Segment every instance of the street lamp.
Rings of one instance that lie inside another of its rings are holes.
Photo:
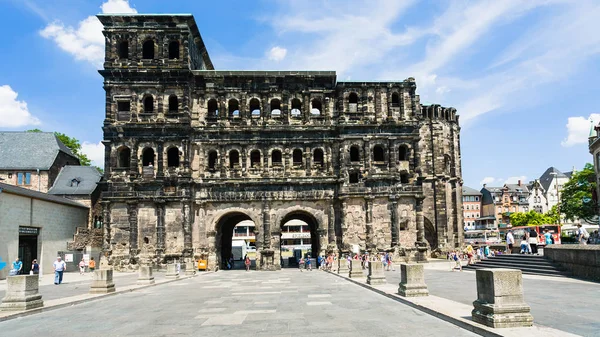
[[[560,227],[561,223],[560,202],[560,197],[559,190],[557,173],[555,172],[550,172],[550,176],[554,176],[555,180],[556,193],[557,197],[557,206],[558,220],[558,224]]]

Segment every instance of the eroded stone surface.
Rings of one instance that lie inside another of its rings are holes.
[[[7,277],[7,290],[5,296],[0,304],[0,310],[5,311],[19,311],[43,307],[43,302],[41,294],[38,293],[39,285],[39,280],[38,275],[19,275],[15,276],[11,276]]]
[[[401,264],[401,281],[399,285],[398,293],[402,296],[409,297],[426,296],[430,295],[429,294],[424,278],[424,269],[422,264]]]
[[[93,276],[93,280],[90,287],[90,293],[94,294],[98,294],[115,292],[115,285],[113,281],[113,269],[98,269],[100,270],[95,270]]]

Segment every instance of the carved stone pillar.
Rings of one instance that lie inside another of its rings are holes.
[[[191,152],[190,149],[191,149],[190,142],[188,139],[184,139],[182,143],[183,147],[183,159],[184,173],[189,176],[191,174],[190,165]]]
[[[116,167],[117,166],[116,159],[115,162],[111,161],[111,142],[106,140],[101,141],[105,147],[104,163],[104,180],[108,180],[110,176],[111,170],[112,167]]]
[[[335,245],[336,240],[335,239],[335,210],[333,201],[332,201],[329,207],[328,218],[328,227],[327,231],[328,237],[328,244],[331,245]]]
[[[138,161],[139,155],[139,144],[137,141],[131,150],[130,162],[129,167],[129,174],[131,179],[135,179],[135,178],[140,176],[139,159]]]
[[[156,177],[160,179],[164,177],[164,165],[163,160],[164,144],[162,141],[158,141],[160,142],[157,142],[157,172]]]
[[[128,217],[130,233],[129,242],[130,254],[132,257],[137,255],[138,251],[138,206],[137,201],[128,201],[127,204]]]
[[[157,220],[156,235],[157,239],[156,246],[156,256],[162,256],[165,251],[165,202],[159,199],[156,203]]]
[[[374,241],[374,233],[372,221],[373,199],[373,197],[365,197],[366,222],[366,241],[365,245],[367,250],[370,251],[376,248]]]
[[[191,224],[192,218],[190,202],[189,200],[184,200],[182,204],[183,229],[184,235],[184,248],[183,253],[184,257],[190,257],[192,254],[192,233]]]
[[[263,228],[264,234],[263,232],[264,242],[263,249],[270,249],[271,247],[271,240],[270,219],[270,205],[268,201],[263,201],[263,207],[262,211],[263,219]]]
[[[336,233],[336,237],[338,246],[338,249],[341,253],[344,248],[344,236],[346,235],[348,228],[346,221],[347,200],[345,199],[341,199],[339,214],[340,218],[339,225],[339,233]]]
[[[398,201],[396,196],[390,196],[391,213],[391,246],[393,247],[397,246],[399,241],[398,222]]]
[[[111,213],[110,211],[111,205],[109,201],[102,201],[101,204],[102,204],[103,224],[103,241],[102,250],[106,253],[110,253],[112,249],[111,244],[112,239],[111,238]]]
[[[423,208],[423,199],[421,198],[417,198],[416,201],[416,216],[417,238],[417,243],[425,244],[425,231],[424,227]]]

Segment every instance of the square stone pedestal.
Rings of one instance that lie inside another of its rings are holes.
[[[337,273],[343,275],[348,274],[350,270],[347,259],[345,258],[341,258],[339,259],[338,260],[338,268]]]
[[[472,317],[473,321],[495,328],[522,327],[528,327],[533,325],[533,318],[530,312],[530,308],[524,301],[522,283],[522,271],[514,269],[478,269],[476,272],[477,290],[478,298],[473,303]]]
[[[185,275],[187,276],[191,276],[195,275],[196,271],[196,264],[194,260],[192,259],[187,259],[186,262]]]
[[[428,296],[428,290],[426,285],[424,281],[424,270],[423,265],[419,264],[401,264],[401,281],[399,285],[398,294],[405,297],[409,297]]]
[[[351,260],[349,276],[351,278],[359,278],[364,277],[364,275],[361,263],[363,261],[353,259]]]
[[[11,276],[7,277],[7,288],[5,296],[0,305],[0,310],[5,311],[19,311],[43,307],[42,296],[38,293],[39,285],[39,275],[19,275],[15,276]]]
[[[90,294],[102,294],[115,292],[115,285],[113,281],[113,269],[102,269],[94,271],[93,280],[90,287]]]
[[[378,261],[370,261],[368,265],[369,267],[369,271],[367,279],[367,283],[371,285],[385,284],[387,282],[386,281],[383,269],[382,263]]]
[[[139,271],[137,283],[139,285],[144,285],[153,284],[155,283],[155,279],[153,275],[152,267],[150,266],[140,266]]]
[[[179,275],[177,271],[177,265],[174,263],[169,263],[171,264],[167,264],[167,268],[165,276],[166,278],[175,279],[179,278]]]

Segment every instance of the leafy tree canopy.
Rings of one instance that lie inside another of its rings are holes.
[[[596,188],[596,176],[593,164],[587,163],[583,170],[573,173],[569,181],[563,187],[560,197],[560,212],[565,215],[565,218],[572,221],[578,218],[589,222],[593,222],[596,215],[597,209],[593,196],[593,192]]]
[[[54,133],[62,143],[72,151],[75,156],[77,156],[82,166],[91,166],[91,161],[85,154],[81,152],[81,145],[80,141],[75,138],[70,137],[62,133],[54,132]],[[27,130],[27,132],[43,132],[42,130],[35,128],[37,129]]]
[[[545,214],[542,214],[532,210],[528,212],[518,212],[510,214],[510,221],[513,226],[531,226],[547,224],[557,223],[558,219],[556,215],[551,213],[552,210]]]

